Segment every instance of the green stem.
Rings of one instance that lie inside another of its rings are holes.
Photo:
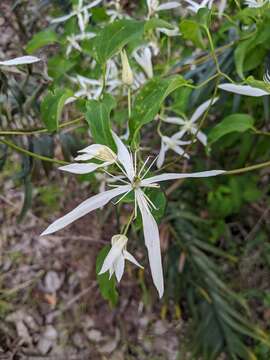
[[[270,161],[268,161],[266,162],[249,166],[242,168],[237,169],[228,171],[225,172],[224,175],[230,175],[239,174],[247,172],[252,171],[263,168],[268,167],[270,167]]]
[[[216,54],[215,49],[213,42],[212,37],[209,30],[207,26],[204,26],[204,28],[205,30],[209,41],[211,53],[215,63],[216,65],[217,71],[220,75],[221,71],[219,65],[218,59]]]
[[[130,120],[131,116],[131,88],[132,87],[128,86],[128,117]]]
[[[133,210],[131,214],[127,224],[126,227],[125,226],[123,233],[122,231],[123,235],[127,236],[126,235],[131,224],[134,218],[135,210]]]
[[[17,151],[18,152],[25,154],[32,157],[40,160],[58,164],[63,165],[69,164],[68,162],[51,158],[37,154],[20,147],[12,142],[6,140],[0,139],[0,142]]]
[[[267,132],[259,130],[255,128],[253,128],[254,133],[258,135],[270,136],[270,132]]]
[[[8,130],[0,131],[0,136],[4,136],[23,135],[34,135],[38,134],[49,133],[49,131],[45,128],[41,128],[43,129],[27,130]],[[59,128],[63,128],[76,124],[80,122],[84,119],[84,116],[82,116],[77,119],[69,121],[59,125]]]

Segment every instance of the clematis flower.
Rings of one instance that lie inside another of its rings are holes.
[[[270,95],[270,93],[266,91],[259,88],[254,87],[247,85],[241,85],[229,83],[225,83],[220,85],[217,87],[223,90],[241,95],[243,95],[255,97],[259,97],[267,95]]]
[[[98,99],[102,92],[103,86],[103,81],[100,79],[93,79],[89,78],[79,75],[75,77],[70,77],[70,80],[74,83],[79,85],[79,90],[76,91],[73,96],[66,100],[65,105],[73,102],[80,98],[87,98],[88,100],[93,99]],[[121,81],[118,78],[118,70],[113,60],[109,60],[107,64],[107,69],[105,77],[106,81],[106,87],[108,92],[111,93],[118,87],[122,85]]]
[[[149,18],[155,14],[157,12],[165,10],[170,10],[180,6],[180,3],[179,3],[175,1],[171,1],[161,4],[160,4],[158,0],[146,0],[148,9],[148,18]]]
[[[143,46],[133,51],[132,55],[136,61],[141,67],[149,79],[153,77],[152,55],[152,54],[151,50],[149,46]]]
[[[258,8],[262,7],[267,3],[269,3],[269,0],[245,0],[245,5],[246,5],[250,8]]]
[[[77,174],[85,174],[90,173],[101,167],[105,167],[112,164],[116,161],[117,155],[108,147],[104,145],[93,144],[79,151],[80,155],[75,158],[76,161],[87,161],[95,159],[103,162],[101,163],[74,163],[63,166],[58,169]]]
[[[158,226],[150,210],[155,207],[144,191],[146,188],[157,188],[159,182],[169,180],[215,176],[222,174],[225,171],[217,170],[193,173],[168,173],[146,178],[147,175],[153,163],[145,170],[149,157],[139,170],[137,168],[136,159],[133,163],[133,156],[118,136],[113,131],[112,133],[117,149],[117,159],[115,163],[119,168],[126,179],[121,181],[125,185],[115,185],[115,188],[98,194],[87,199],[70,212],[52,223],[41,235],[48,235],[60,230],[88,213],[104,206],[118,196],[122,195],[118,202],[122,200],[129,193],[134,192],[135,206],[135,214],[138,207],[142,216],[143,232],[148,254],[153,281],[158,291],[160,297],[162,297],[164,290],[160,245]]]
[[[68,45],[66,51],[66,56],[69,56],[73,49],[75,49],[80,52],[82,52],[82,49],[79,43],[81,41],[90,39],[96,36],[96,34],[92,32],[88,32],[74,35],[76,34],[72,34],[68,36],[67,35],[66,41],[67,39]]]
[[[194,13],[196,13],[202,8],[209,7],[207,8],[211,9],[213,2],[213,0],[204,0],[200,3],[198,3],[192,0],[186,0],[184,1],[190,5],[186,8],[188,9]]]
[[[123,11],[120,0],[112,0],[107,3],[108,8],[106,11],[106,13],[110,18],[110,22],[112,22],[118,19],[130,19],[130,16]]]
[[[178,154],[178,155],[183,156],[189,159],[189,155],[185,153],[185,150],[180,146],[185,145],[187,145],[191,143],[190,141],[183,141],[179,139],[179,133],[175,134],[171,137],[163,136],[161,138],[161,147],[157,160],[157,168],[159,168],[163,165],[167,151],[172,150]]]
[[[123,234],[113,235],[111,242],[112,246],[103,263],[102,267],[99,273],[99,275],[109,271],[110,279],[115,272],[117,281],[120,282],[124,272],[125,260],[127,260],[131,262],[137,266],[143,268],[137,261],[132,254],[131,254],[126,250],[126,246],[129,239]]]
[[[78,0],[78,5],[74,6],[74,10],[70,13],[66,15],[56,18],[52,19],[50,23],[57,23],[64,22],[68,20],[74,16],[76,16],[78,21],[78,25],[80,29],[80,30],[83,34],[88,23],[89,19],[89,15],[88,10],[96,6],[102,2],[102,0],[96,0],[84,6],[84,0]]]
[[[34,56],[21,56],[23,57],[18,57],[11,59],[3,61],[0,61],[0,65],[3,66],[13,66],[26,64],[30,64],[35,63],[40,61],[42,60]]]
[[[198,128],[196,124],[195,124],[207,109],[212,101],[212,106],[218,99],[219,98],[214,98],[213,101],[211,99],[206,101],[197,108],[193,114],[190,119],[185,119],[178,117],[167,117],[161,120],[168,123],[175,124],[176,124],[181,126],[181,130],[177,133],[175,135],[178,139],[182,138],[186,133],[189,133],[195,135],[198,140],[205,146],[207,145],[207,138],[205,134],[201,131]]]

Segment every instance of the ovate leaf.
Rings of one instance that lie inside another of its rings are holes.
[[[238,113],[240,114],[234,114],[229,116],[225,118],[217,125],[213,128],[209,134],[208,138],[210,143],[214,143],[215,142],[223,136],[230,133],[235,132],[244,132],[252,128],[254,124],[254,119],[250,116],[246,114],[242,114]]]
[[[99,287],[101,293],[104,299],[110,302],[110,304],[114,306],[117,304],[118,298],[118,293],[116,289],[116,284],[114,275],[110,280],[109,277],[109,272],[99,275],[98,274],[101,269],[103,263],[110,249],[110,245],[107,245],[100,251],[97,257],[96,264],[96,268],[97,280]]]
[[[33,53],[44,46],[57,42],[57,35],[54,31],[50,30],[45,30],[40,32],[39,32],[33,36],[33,38],[27,43],[26,47],[26,51],[28,54],[32,54]]]
[[[64,90],[59,88],[51,91],[46,95],[41,104],[41,116],[44,123],[47,129],[51,132],[57,131],[58,129],[59,122],[61,115],[65,102],[68,98],[72,96],[72,91],[67,89]]]
[[[136,37],[139,37],[143,35],[144,27],[144,22],[129,20],[124,19],[116,21],[104,27],[93,40],[94,52],[97,61],[101,64],[105,64],[107,60],[118,52],[126,45],[132,40]]]
[[[143,125],[148,123],[154,119],[160,108],[163,102],[168,95],[178,88],[185,85],[187,82],[182,76],[178,75],[167,79],[155,78],[152,79],[146,83],[138,94],[135,99],[134,105],[129,126],[130,128],[130,134],[131,140],[136,136],[139,130]]]
[[[186,19],[180,22],[180,30],[182,35],[184,39],[192,41],[194,45],[200,48],[204,48],[205,47],[203,41],[202,33],[202,29],[199,23],[196,21]]]
[[[108,145],[111,149],[115,149],[115,144],[111,134],[110,118],[110,114],[112,110],[116,105],[115,99],[109,94],[105,94],[102,100],[91,100],[87,101],[87,105],[86,106],[87,110],[86,115],[86,119],[88,123],[93,137],[96,143],[101,144]]]

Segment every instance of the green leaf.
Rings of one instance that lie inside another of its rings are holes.
[[[123,19],[125,20],[119,20],[105,26],[98,34],[94,39],[93,42],[94,51],[96,59],[100,64],[105,64],[107,60],[117,53],[126,45],[135,38],[143,35],[144,27],[144,22],[129,20]]]
[[[187,84],[186,80],[182,76],[178,75],[167,79],[155,78],[152,79],[145,84],[138,94],[135,99],[133,110],[131,115],[131,119],[129,124],[130,130],[130,139],[133,140],[137,135],[139,130],[143,125],[148,123],[154,119],[160,108],[163,102],[168,95],[178,88]]]
[[[184,39],[192,41],[194,45],[200,48],[204,48],[205,46],[203,42],[202,31],[200,24],[196,21],[186,19],[180,22],[180,30],[182,35]]]
[[[163,20],[159,18],[151,18],[151,19],[145,22],[144,28],[145,32],[148,31],[158,28],[161,28],[174,29],[174,26],[168,22]]]
[[[70,90],[57,88],[53,91],[51,91],[46,95],[41,104],[41,116],[44,123],[47,129],[51,132],[57,131],[58,129],[59,122],[61,115],[65,102],[68,98],[72,96],[72,91]]]
[[[96,263],[96,267],[97,281],[102,295],[105,300],[109,301],[112,306],[114,306],[117,304],[119,295],[116,289],[116,285],[115,278],[113,277],[112,276],[110,280],[108,272],[103,274],[99,275],[98,274],[101,269],[103,263],[110,249],[110,245],[107,245],[100,251],[97,257]]]
[[[48,62],[48,75],[53,78],[56,79],[60,78],[61,76],[65,74],[70,70],[76,65],[76,62],[72,61],[68,60],[70,59],[65,59],[64,57],[59,55],[60,56],[55,56],[49,59]]]
[[[244,78],[244,71],[251,70],[255,68],[260,64],[269,48],[270,36],[270,32],[268,24],[262,24],[257,30],[246,39],[241,41],[240,42],[235,51],[234,56],[236,68],[238,75],[242,78]]]
[[[250,116],[246,114],[242,114],[238,113],[240,114],[234,114],[229,116],[225,118],[217,125],[210,131],[208,138],[210,143],[214,143],[215,142],[223,136],[232,132],[244,132],[252,128],[254,124],[254,119]]]
[[[27,44],[25,49],[28,54],[32,54],[33,53],[44,46],[57,42],[57,34],[52,30],[45,30],[40,32],[39,32],[33,36],[33,37]]]
[[[116,150],[114,141],[111,134],[110,118],[110,114],[112,110],[116,105],[115,99],[109,94],[104,94],[102,101],[95,100],[91,100],[87,101],[86,106],[87,110],[86,115],[86,119],[88,123],[93,137],[96,143],[106,145],[110,147],[111,149]]]

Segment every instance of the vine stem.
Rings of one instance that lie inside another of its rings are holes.
[[[27,130],[8,130],[0,131],[0,136],[8,136],[25,135],[29,136],[31,135],[49,133],[49,131],[45,128],[41,128],[43,129]],[[76,124],[80,122],[84,119],[84,116],[82,116],[78,118],[64,123],[59,125],[59,128],[63,128]]]
[[[131,116],[131,88],[132,87],[128,86],[128,117],[130,120]]]
[[[58,164],[60,165],[64,165],[69,164],[68,162],[56,159],[55,159],[40,155],[25,149],[17,145],[12,142],[2,139],[0,139],[0,142],[15,150],[16,151],[27,155],[40,160]]]
[[[133,210],[129,218],[128,222],[123,231],[122,234],[126,236],[126,235],[131,224],[134,218],[135,212],[135,210]]]

